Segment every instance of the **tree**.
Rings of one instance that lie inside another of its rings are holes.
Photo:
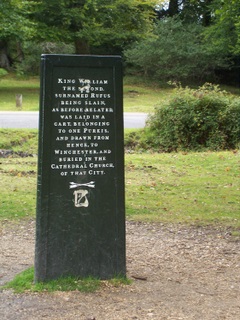
[[[128,63],[133,65],[135,69],[149,77],[162,81],[166,81],[197,82],[213,80],[214,70],[217,67],[223,67],[225,64],[225,59],[220,55],[211,51],[207,43],[204,43],[202,33],[204,27],[199,24],[193,23],[185,24],[179,17],[169,18],[161,19],[157,24],[152,37],[134,44],[131,48],[125,51],[125,56]]]
[[[71,42],[75,44],[76,53],[90,53],[95,50],[100,48],[101,53],[110,53],[116,49],[120,52],[124,46],[140,38],[150,30],[152,22],[150,18],[153,13],[153,1],[135,0],[104,0],[100,1],[92,0],[37,0],[38,10],[31,15],[38,27],[38,40]]]
[[[218,73],[223,82],[235,84],[239,85],[240,79],[240,2],[237,0],[232,0],[224,1],[214,0],[213,5],[214,11],[212,17],[212,23],[206,28],[204,33],[206,42],[211,44],[211,51],[219,54],[226,57],[230,63],[228,68],[218,70]]]
[[[230,55],[239,56],[240,54],[240,0],[233,0],[223,1],[215,0],[214,5],[215,9],[213,17],[213,23],[206,30],[206,40],[211,42],[213,47],[220,52],[225,52],[226,55]]]
[[[178,16],[187,23],[193,23],[191,22],[201,23],[205,27],[211,26],[209,33],[213,36],[215,34],[216,40],[220,35],[221,43],[224,39],[230,42],[232,46],[236,47],[233,51],[236,53],[235,49],[239,52],[240,42],[240,0],[166,0],[163,5],[158,4],[156,11],[158,14],[159,19],[166,17],[171,17]],[[226,47],[229,47],[228,43]],[[224,47],[226,44],[224,42]]]
[[[1,0],[0,5],[0,66],[9,69],[11,65],[24,61],[32,54],[29,50],[43,47],[46,48],[51,44],[51,48],[60,48],[60,43],[72,45],[74,43],[76,53],[120,54],[125,46],[145,36],[151,31],[154,16],[153,7],[154,0],[147,1],[143,0],[56,0]],[[33,50],[35,55],[39,50]]]
[[[218,0],[169,0],[155,7],[155,11],[158,13],[159,23],[155,31],[155,37],[139,43],[126,52],[127,61],[138,67],[139,70],[155,77],[160,78],[160,72],[162,78],[181,79],[209,80],[213,81],[215,75],[218,75],[219,79],[236,82],[236,78],[239,77],[240,61],[240,1],[236,0],[230,0],[226,1]],[[178,24],[173,24],[174,20]],[[171,20],[172,25],[169,25]]]
[[[21,42],[27,37],[31,37],[33,30],[34,25],[27,17],[28,12],[31,6],[28,1],[12,0],[1,0],[0,5],[0,67],[7,69],[10,69],[12,63],[16,60],[23,58],[23,53],[21,49]],[[15,50],[15,57],[10,56],[9,51],[9,46],[10,42],[14,43]]]
[[[164,5],[159,5],[157,10],[159,18],[160,19],[164,17],[173,17],[178,15],[183,20],[188,23],[200,23],[204,26],[210,25],[211,21],[211,17],[213,9],[212,8],[212,2],[215,0],[170,0],[164,2]]]

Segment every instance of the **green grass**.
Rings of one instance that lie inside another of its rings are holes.
[[[0,111],[19,111],[16,105],[16,94],[22,94],[23,97],[22,108],[23,111],[39,111],[39,78],[37,77],[26,79],[17,78],[16,76],[12,75],[8,75],[0,79]]]
[[[0,111],[19,111],[16,107],[16,94],[22,94],[23,98],[22,111],[39,111],[39,92],[40,84],[38,78],[20,79],[12,75],[9,75],[1,79],[0,84],[0,100],[2,101],[0,105]],[[124,83],[124,112],[143,112],[148,113],[153,111],[155,106],[160,104],[169,98],[172,88],[160,88],[155,84],[144,84],[143,82],[137,83],[133,82],[127,77]]]
[[[13,158],[0,158],[0,191],[1,189],[0,198],[0,219],[11,219],[18,218],[31,217],[35,215],[36,201],[36,193],[37,161],[37,157],[17,158]]]
[[[178,223],[202,225],[211,224],[219,224],[236,228],[240,228],[240,200],[239,196],[240,186],[240,154],[231,152],[201,152],[203,153],[173,154],[126,154],[126,210],[128,219],[149,221],[153,222]]]
[[[0,129],[0,149],[11,150],[17,152],[24,152],[33,156],[23,158],[19,157],[15,154],[11,154],[6,158],[0,158],[0,219],[8,219],[21,218],[35,215],[36,199],[36,188],[37,166],[37,140],[38,134],[37,130],[26,130],[4,129]]]
[[[101,281],[90,277],[89,278],[81,279],[74,277],[65,277],[45,282],[40,282],[34,283],[34,268],[29,268],[16,276],[15,278],[6,285],[1,288],[4,289],[13,289],[15,293],[20,293],[28,291],[35,292],[39,292],[46,291],[44,292],[63,291],[75,291],[75,290],[83,292],[93,292],[100,288]]]
[[[163,154],[152,153],[132,154],[128,152],[125,156],[126,188],[126,209],[127,219],[146,221],[170,223],[181,223],[202,225],[211,224],[219,224],[235,228],[240,228],[240,200],[239,196],[240,186],[240,152],[225,151],[227,152],[210,152]],[[8,158],[0,158],[0,219],[13,219],[31,216],[35,215],[36,199],[37,157],[18,158],[12,155]],[[0,141],[5,141],[0,147],[17,150],[31,150],[31,153],[37,153],[37,136],[36,131],[32,137],[30,130],[12,130],[0,130]],[[32,139],[25,139],[26,135],[30,135]]]
[[[37,146],[38,142],[37,140],[38,134],[38,130],[36,129],[29,130],[21,129],[23,130],[11,129],[0,129],[0,149],[12,150],[16,152],[25,152],[31,154],[37,154]]]
[[[164,88],[154,83],[151,84],[142,82],[140,83],[133,83],[127,78],[124,83],[124,112],[138,112],[149,113],[153,112],[155,107],[165,103],[169,100],[173,89],[168,86]]]
[[[43,292],[66,291],[71,291],[90,292],[94,292],[104,286],[110,286],[119,287],[123,285],[127,285],[131,284],[131,280],[125,277],[116,277],[112,279],[104,281],[91,277],[84,278],[74,277],[64,277],[54,280],[43,282],[34,282],[34,268],[32,267],[28,269],[15,276],[13,280],[9,282],[5,285],[0,288],[3,289],[12,289],[15,293],[32,292]]]
[[[143,77],[126,76],[124,79],[124,112],[139,112],[150,113],[154,111],[155,106],[160,106],[168,102],[170,99],[174,89],[174,87],[167,84],[151,81]],[[240,88],[229,86],[219,86],[223,89],[235,95],[240,95]]]
[[[142,77],[137,77],[129,76],[124,78],[124,112],[138,112],[151,113],[156,105],[158,106],[166,102],[170,99],[173,88],[166,84],[165,85],[147,80]],[[0,79],[0,111],[19,111],[16,107],[16,94],[22,94],[23,98],[22,111],[39,111],[39,94],[40,82],[38,77],[34,77],[27,79],[19,78],[12,74],[8,74]],[[228,86],[224,86],[224,89],[238,95],[240,94],[240,89]]]

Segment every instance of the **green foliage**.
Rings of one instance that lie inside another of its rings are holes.
[[[39,75],[40,69],[40,60],[41,54],[70,54],[74,53],[74,46],[70,44],[51,42],[46,42],[38,43],[27,41],[23,43],[22,48],[24,52],[24,60],[20,62],[15,63],[15,69],[18,76],[29,75],[27,76]]]
[[[203,83],[207,81],[213,81],[214,75],[220,70],[228,68],[233,64],[231,71],[230,79],[236,80],[239,65],[240,39],[240,25],[239,21],[240,7],[238,0],[204,0],[170,1],[175,10],[165,10],[166,5],[161,5],[161,1],[156,5],[156,1],[134,0],[105,0],[101,1],[91,0],[70,0],[64,1],[50,0],[0,0],[0,66],[10,70],[13,67],[17,69],[18,74],[35,74],[39,72],[39,54],[49,52],[41,48],[43,43],[57,44],[54,53],[68,53],[73,52],[79,54],[122,54],[124,50],[128,64],[128,72],[133,65],[135,73],[141,72],[160,81],[177,80],[182,82],[197,81]],[[160,21],[155,29],[154,26],[156,19],[153,8],[163,7],[164,14],[158,11]],[[66,48],[59,48],[59,43],[63,44]],[[68,44],[71,48],[66,50]],[[171,20],[170,16],[174,16]]]
[[[125,46],[134,41],[145,36],[151,30],[153,13],[153,1],[135,0],[106,0],[102,1],[88,0],[77,1],[75,0],[59,1],[55,0],[24,1],[16,0],[1,0],[0,5],[0,66],[10,69],[10,67],[17,68],[18,74],[36,74],[39,70],[39,59],[40,53],[49,53],[49,48],[41,48],[42,44],[56,44],[51,47],[51,53],[66,53],[73,52],[79,54],[120,54]]]
[[[199,0],[169,1],[174,10],[166,10],[166,1],[157,1],[133,0],[104,0],[100,1],[92,0],[68,0],[64,1],[52,0],[0,0],[0,65],[9,70],[16,67],[19,74],[36,74],[39,69],[39,61],[37,55],[39,55],[39,44],[46,43],[58,44],[54,49],[52,53],[64,53],[66,48],[59,49],[59,43],[74,47],[74,53],[81,54],[121,54],[125,49],[128,62],[134,66],[134,72],[139,71],[163,81],[170,80],[211,82],[217,71],[235,66],[231,69],[231,77],[235,81],[235,73],[239,72],[240,34],[240,4],[239,0]],[[155,29],[156,16],[153,10],[154,6],[161,19]],[[175,26],[169,17],[174,15]],[[133,47],[128,47],[134,43]]]
[[[8,73],[5,69],[1,68],[0,69],[0,77],[7,75]]]
[[[166,18],[159,21],[152,36],[142,41],[136,43],[130,48],[125,51],[126,62],[135,67],[136,71],[139,71],[149,77],[163,81],[168,81],[168,80],[185,82],[194,81],[202,81],[202,79],[207,79],[213,76],[215,68],[225,66],[226,61],[223,56],[211,51],[208,44],[203,42],[202,31],[203,33],[203,27],[195,23],[190,24],[186,24],[178,18]]]
[[[180,150],[200,150],[204,148],[211,150],[215,150],[234,149],[239,147],[240,139],[240,99],[232,96],[222,91],[217,87],[210,84],[206,84],[198,89],[193,89],[178,87],[175,95],[167,105],[156,108],[155,112],[150,118],[145,132],[146,136],[146,141],[148,145],[160,151],[166,151],[168,152]]]
[[[0,78],[8,74],[8,73],[5,69],[1,68],[0,69]]]
[[[213,0],[213,7],[215,8],[213,16],[213,22],[205,31],[206,41],[212,42],[211,43],[212,50],[215,50],[216,52],[223,53],[226,55],[230,55],[232,54],[238,56],[240,55],[240,1],[238,0],[233,0],[225,1]]]
[[[210,22],[212,12],[211,4],[213,0],[181,0],[183,1],[175,0],[170,0],[166,1],[162,0],[156,7],[156,11],[158,14],[159,18],[168,17],[179,16],[183,20],[189,22],[199,23],[205,26]]]
[[[22,40],[27,36],[31,37],[34,32],[34,24],[29,20],[27,16],[30,10],[32,10],[34,6],[34,1],[6,0],[1,0],[0,5],[0,41],[3,40],[15,39]]]
[[[55,1],[41,0],[39,4],[38,8],[32,17],[35,22],[38,26],[38,34],[39,39],[52,42],[60,41],[68,43],[75,43],[76,47],[76,53],[90,53],[93,47],[102,47],[102,53],[108,54],[112,51],[114,47],[121,48],[128,43],[140,37],[148,31],[149,27],[152,23],[150,19],[153,1],[148,2],[141,0],[107,0],[101,1],[89,0],[77,1],[73,0],[63,1]],[[87,52],[80,52],[84,50]]]
[[[147,142],[146,144],[145,130],[143,129],[138,129],[136,130],[125,130],[124,133],[124,144],[126,149],[129,153],[133,151],[146,150],[148,149]]]

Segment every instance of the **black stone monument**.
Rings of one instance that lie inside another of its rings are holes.
[[[35,263],[35,282],[44,281],[66,276],[86,277],[91,276],[103,279],[107,279],[119,275],[125,276],[126,271],[125,248],[125,222],[123,122],[122,63],[120,56],[53,55],[41,55],[41,81],[38,170],[36,238]]]

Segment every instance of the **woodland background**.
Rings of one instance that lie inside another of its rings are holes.
[[[154,79],[160,82],[177,81],[188,84],[201,84],[207,81],[239,85],[240,51],[240,2],[236,0],[172,0],[168,1],[120,0],[27,0],[1,0],[0,7],[0,62],[1,74],[8,72],[14,72],[18,75],[39,75],[40,53],[95,54],[100,55],[113,54],[122,55],[124,59],[125,74],[129,74]]]

